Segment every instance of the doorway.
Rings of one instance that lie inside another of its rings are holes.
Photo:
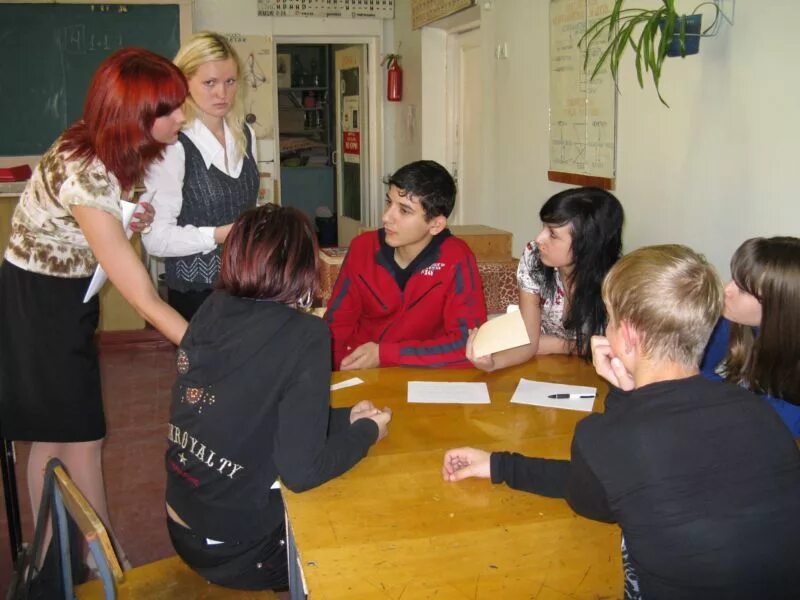
[[[376,74],[369,69],[370,59],[374,62],[377,45],[374,40],[352,39],[352,43],[309,43],[304,39],[276,38],[276,80],[277,98],[276,139],[280,204],[301,209],[315,222],[321,246],[347,246],[361,228],[373,225],[374,199],[379,197],[378,179],[371,175],[380,172],[378,160],[379,108],[371,89],[377,88]]]
[[[448,82],[451,119],[447,143],[451,170],[457,182],[458,194],[453,222],[457,224],[476,224],[482,222],[481,205],[482,184],[483,112],[481,54],[481,37],[479,28],[472,28],[465,31],[448,33],[447,40]]]
[[[336,246],[338,242],[336,228],[336,184],[334,164],[334,110],[332,46],[322,44],[277,44],[276,49],[276,69],[279,158],[280,204],[300,209],[316,224],[320,246]]]
[[[335,114],[336,124],[336,153],[338,237],[341,241],[341,245],[348,245],[365,224],[368,165],[368,146],[362,143],[362,139],[368,139],[368,121],[365,72],[367,63],[366,48],[362,45],[337,47],[335,54],[336,108]]]

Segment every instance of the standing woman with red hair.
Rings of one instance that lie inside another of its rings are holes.
[[[132,248],[121,223],[121,200],[129,198],[148,166],[162,154],[167,144],[174,143],[184,119],[181,108],[187,93],[186,79],[170,61],[143,49],[122,49],[109,56],[99,67],[90,84],[82,118],[70,126],[44,154],[20,198],[12,219],[11,234],[0,272],[0,318],[4,332],[0,338],[0,432],[5,439],[33,441],[27,469],[30,498],[35,516],[42,493],[44,467],[51,457],[59,458],[107,526],[109,519],[101,465],[102,442],[106,432],[97,353],[93,340],[99,317],[98,297],[82,302],[92,275],[99,262],[112,282],[138,313],[177,345],[188,326],[182,317],[159,298],[139,257]],[[153,210],[147,205],[130,227],[139,232],[152,221]]]

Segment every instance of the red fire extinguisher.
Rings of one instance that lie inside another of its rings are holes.
[[[402,71],[397,60],[401,57],[396,54],[388,54],[385,59],[388,67],[387,78],[387,100],[395,102],[400,101],[402,97]]]

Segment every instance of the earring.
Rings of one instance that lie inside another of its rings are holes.
[[[297,306],[303,310],[307,310],[311,306],[312,302],[312,294],[310,288],[299,300],[298,298]]]

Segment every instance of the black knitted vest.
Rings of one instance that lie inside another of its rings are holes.
[[[216,227],[231,223],[245,210],[256,205],[259,186],[259,178],[257,166],[252,155],[245,155],[243,165],[238,178],[228,176],[213,165],[207,169],[201,153],[191,140],[182,131],[178,137],[185,150],[185,169],[182,207],[177,219],[177,226],[192,225],[198,227]],[[181,292],[205,290],[213,287],[220,270],[221,245],[208,254],[199,253],[181,257],[165,259],[166,281],[168,287]],[[251,149],[250,130],[245,125],[246,149]]]

